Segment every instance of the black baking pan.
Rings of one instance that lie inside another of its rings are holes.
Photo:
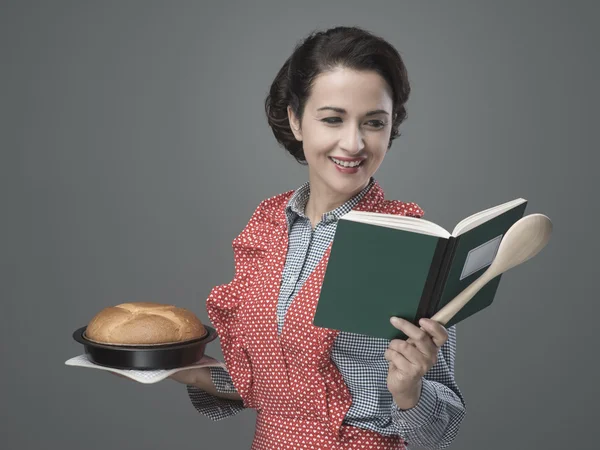
[[[208,334],[200,338],[179,343],[155,345],[134,346],[122,345],[110,345],[98,343],[86,339],[85,334],[86,327],[79,328],[73,334],[73,338],[84,346],[85,353],[90,360],[96,364],[109,367],[128,370],[163,370],[181,367],[195,363],[204,356],[206,344],[216,339],[217,335],[215,328],[204,325]]]

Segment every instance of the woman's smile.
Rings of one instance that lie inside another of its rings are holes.
[[[365,158],[354,158],[332,157],[328,158],[333,162],[335,166],[338,171],[344,174],[353,174],[358,173],[360,169],[363,165]]]

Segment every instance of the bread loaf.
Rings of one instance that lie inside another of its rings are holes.
[[[85,336],[88,340],[99,343],[118,345],[151,345],[177,343],[203,337],[206,333],[206,329],[198,318],[191,312],[183,308],[150,302],[129,302],[106,308],[94,316],[86,328]]]

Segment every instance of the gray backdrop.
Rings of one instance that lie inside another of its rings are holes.
[[[195,412],[183,386],[169,381],[147,387],[99,371],[64,366],[65,360],[83,351],[70,335],[104,307],[126,301],[159,301],[189,308],[206,321],[205,298],[213,286],[229,281],[234,270],[230,244],[261,200],[304,183],[308,173],[277,146],[264,117],[263,100],[271,81],[297,41],[314,29],[343,24],[363,26],[389,39],[404,54],[413,88],[407,123],[377,175],[388,197],[420,203],[428,218],[450,229],[468,214],[520,196],[529,199],[528,213],[543,212],[553,219],[555,227],[551,244],[535,259],[504,275],[494,306],[458,326],[456,378],[468,402],[467,416],[452,449],[595,449],[598,391],[596,347],[598,304],[597,171],[599,7],[592,2],[497,1],[383,2],[270,1],[266,2],[118,1],[14,1],[1,1],[0,14],[1,283],[1,447],[8,449],[79,449],[249,448],[254,429],[254,410],[217,423]],[[222,358],[216,342],[208,353]]]

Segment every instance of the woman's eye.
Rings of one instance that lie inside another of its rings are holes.
[[[342,122],[341,118],[337,117],[329,117],[321,119],[321,121],[326,123],[329,124],[335,124],[340,123]],[[379,128],[383,128],[386,124],[386,123],[380,120],[372,120],[367,122],[368,125],[379,129]]]
[[[383,121],[379,120],[371,120],[373,121],[369,121],[368,123],[377,128],[382,128],[386,125],[385,124]]]
[[[333,124],[341,122],[341,119],[338,117],[330,117],[322,119],[322,121],[329,124]]]

